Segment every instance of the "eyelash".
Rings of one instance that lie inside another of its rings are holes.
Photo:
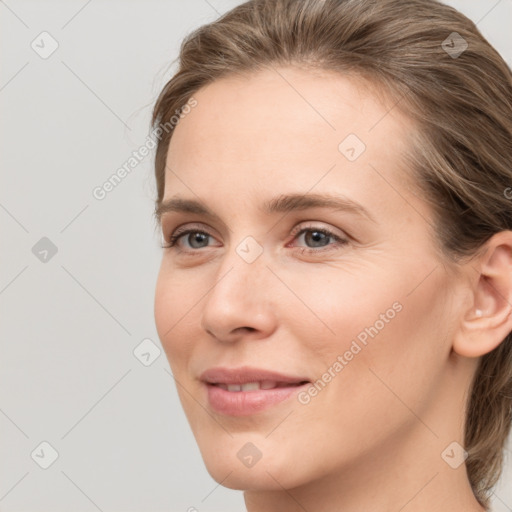
[[[345,245],[348,243],[348,239],[343,238],[324,228],[319,228],[312,226],[304,227],[294,234],[294,240],[304,233],[307,232],[319,232],[335,240],[336,244],[331,244],[323,248],[316,249],[305,247],[300,247],[298,248],[301,254],[307,253],[308,254],[316,254],[326,252]],[[167,249],[175,248],[179,239],[191,233],[199,233],[210,237],[214,237],[207,232],[202,230],[189,228],[183,231],[178,230],[178,231],[169,237],[169,241],[161,246],[162,248]],[[185,250],[181,252],[196,252],[200,250],[200,249]]]

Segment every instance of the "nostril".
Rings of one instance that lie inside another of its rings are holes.
[[[256,329],[251,327],[241,327],[236,329],[237,331],[240,330],[246,330],[250,332],[256,331]]]

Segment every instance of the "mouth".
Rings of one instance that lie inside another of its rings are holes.
[[[264,390],[270,390],[278,388],[298,387],[309,383],[309,381],[302,381],[294,383],[286,382],[280,382],[268,380],[259,381],[249,382],[242,384],[213,383],[207,383],[208,385],[215,386],[230,392],[248,392]]]
[[[284,405],[291,397],[297,394],[312,383],[306,378],[281,374],[273,371],[249,367],[246,366],[232,369],[224,368],[212,368],[201,374],[200,379],[204,385],[207,402],[211,409],[217,413],[229,416],[249,416],[280,405]]]

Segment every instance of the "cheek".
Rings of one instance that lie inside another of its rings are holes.
[[[375,285],[381,281],[378,275],[368,272],[347,272],[339,268],[327,268],[306,280],[288,275],[287,283],[296,297],[288,298],[287,308],[279,305],[279,322],[293,330],[294,339],[300,342],[300,349],[311,353],[305,360],[314,361],[323,361],[324,365],[335,361],[338,355],[350,350],[353,341],[357,341],[362,348],[368,346],[371,340],[382,335],[404,310],[400,300],[403,296],[400,283],[389,283],[381,286]]]
[[[405,424],[417,421],[411,410],[420,416],[436,395],[444,366],[449,356],[450,348],[447,317],[443,312],[446,305],[442,276],[438,275],[425,282],[411,293],[411,280],[396,281],[392,287],[361,290],[364,298],[356,304],[342,301],[343,294],[339,299],[346,309],[327,308],[325,319],[336,332],[329,343],[325,337],[323,347],[319,342],[310,355],[313,360],[321,356],[322,367],[317,373],[322,383],[329,379],[329,367],[335,375],[311,402],[316,401],[319,409],[329,408],[332,412],[332,424],[343,429],[354,440],[363,435],[366,425],[374,435],[385,437]],[[383,425],[376,433],[372,424]],[[333,316],[327,318],[327,312]]]
[[[198,313],[199,302],[201,297],[200,290],[196,289],[196,293],[192,292],[190,285],[186,278],[168,268],[163,261],[156,283],[154,302],[154,313],[155,323],[158,335],[174,373],[175,366],[189,353],[191,348],[190,335],[186,336],[191,328],[197,328],[197,320],[193,320]]]
[[[344,403],[344,410],[358,411],[362,405],[374,401],[376,410],[385,415],[389,403],[401,405],[395,393],[412,407],[416,402],[424,402],[427,394],[435,389],[436,382],[450,351],[449,340],[447,336],[446,295],[443,290],[444,279],[440,272],[432,275],[418,287],[413,287],[418,275],[427,275],[430,270],[423,272],[413,268],[402,267],[401,275],[395,275],[393,279],[371,276],[342,274],[339,281],[316,279],[323,286],[311,287],[298,280],[292,284],[294,291],[304,302],[290,309],[280,308],[280,322],[292,329],[291,337],[300,342],[301,360],[309,361],[313,374],[318,380],[318,393],[311,401],[321,403]]]

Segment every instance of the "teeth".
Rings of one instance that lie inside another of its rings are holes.
[[[241,391],[252,391],[259,390],[260,388],[260,383],[258,382],[253,382],[249,383],[246,383],[242,385],[241,386]]]
[[[263,381],[259,382],[251,382],[239,385],[237,384],[227,384],[218,383],[217,386],[225,390],[232,392],[249,391],[266,390],[275,388],[281,386],[275,381]]]

